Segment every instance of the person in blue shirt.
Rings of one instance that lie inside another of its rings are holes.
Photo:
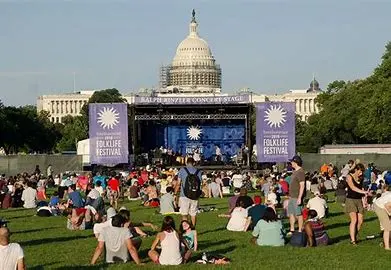
[[[93,177],[93,182],[95,186],[96,184],[96,182],[100,181],[101,183],[102,188],[105,189],[106,189],[107,184],[106,179],[106,177],[101,175],[100,173],[97,173],[96,176]]]
[[[187,220],[189,215],[190,215],[193,227],[196,225],[196,216],[198,209],[198,200],[194,200],[187,198],[184,191],[185,187],[186,179],[189,173],[192,174],[198,173],[197,174],[198,179],[201,186],[202,171],[194,167],[194,159],[190,157],[187,159],[187,163],[186,167],[180,169],[178,173],[178,177],[180,184],[176,188],[176,194],[180,190],[179,204],[180,208],[180,212],[182,216],[182,220]]]
[[[74,184],[70,186],[68,190],[68,197],[69,199],[72,203],[73,208],[80,208],[84,207],[84,202],[82,197],[79,191],[76,190],[76,185]]]
[[[53,194],[50,199],[49,206],[52,207],[56,207],[59,203],[60,201],[59,196],[57,191],[54,191]]]
[[[249,218],[251,222],[249,227],[248,229],[252,230],[263,216],[267,207],[263,204],[262,203],[262,198],[259,196],[254,196],[254,205],[249,208],[248,209],[248,218]]]

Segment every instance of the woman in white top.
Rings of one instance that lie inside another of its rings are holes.
[[[230,218],[226,228],[227,228],[228,231],[247,231],[247,229],[250,223],[250,221],[248,218],[248,213],[247,209],[244,208],[244,204],[243,200],[238,200],[238,201],[230,216]]]
[[[181,245],[179,236],[175,229],[175,222],[171,216],[166,216],[163,221],[161,232],[157,234],[156,238],[153,243],[151,249],[148,253],[148,255],[153,262],[157,264],[166,265],[178,265],[182,263],[183,259],[180,250]],[[161,252],[160,254],[155,250],[159,242],[161,246]]]
[[[390,239],[391,223],[390,219],[391,211],[391,183],[386,183],[386,187],[387,191],[379,198],[374,202],[374,208],[375,212],[377,215],[380,222],[381,227],[384,229],[383,234],[384,248],[387,250],[391,249],[390,248]]]

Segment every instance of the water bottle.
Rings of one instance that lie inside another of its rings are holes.
[[[207,256],[205,252],[203,252],[202,259],[203,261],[207,262]]]

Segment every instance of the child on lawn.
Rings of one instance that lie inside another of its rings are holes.
[[[192,254],[192,251],[196,252],[198,247],[198,243],[197,232],[191,225],[189,221],[185,220],[181,221],[180,232],[183,242],[182,246],[185,250],[184,255],[184,262],[186,263],[190,258]]]

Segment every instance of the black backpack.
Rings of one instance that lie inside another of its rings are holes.
[[[198,176],[199,170],[196,170],[194,174],[191,174],[187,168],[186,167],[184,168],[187,173],[187,176],[185,180],[184,191],[185,196],[190,199],[193,200],[198,200],[202,193],[200,185],[200,180]]]

